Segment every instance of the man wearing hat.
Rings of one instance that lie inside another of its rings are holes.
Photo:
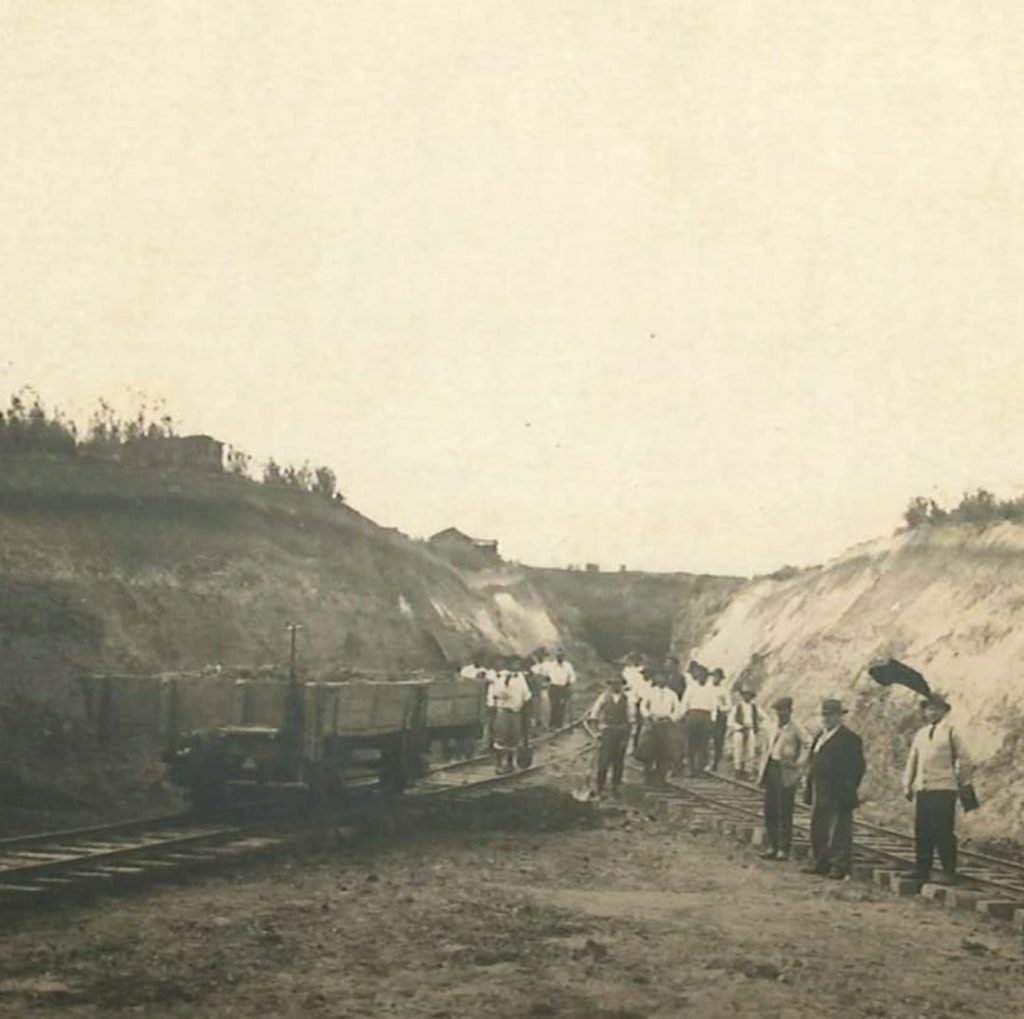
[[[761,857],[767,860],[788,860],[791,849],[795,795],[806,744],[804,733],[792,719],[793,700],[789,696],[776,699],[772,706],[777,718],[777,724],[768,742],[758,776],[758,783],[764,790],[764,820],[765,842]]]
[[[622,676],[614,675],[608,681],[608,689],[599,695],[584,720],[584,726],[589,734],[596,737],[598,746],[595,765],[596,791],[599,798],[603,793],[610,769],[612,777],[612,794],[617,795],[621,785],[633,713],[628,695],[624,691]]]
[[[823,700],[821,710],[823,726],[811,745],[805,801],[812,806],[811,829],[811,846],[814,862],[804,871],[841,880],[849,874],[852,861],[852,834],[853,812],[859,804],[858,789],[866,769],[861,737],[842,724],[846,710],[838,699]]]
[[[957,842],[955,831],[956,802],[959,788],[970,784],[973,765],[963,741],[948,722],[950,706],[944,695],[932,693],[921,703],[927,723],[915,734],[903,775],[904,793],[915,805],[916,876],[921,882],[930,880],[934,855],[936,850],[943,870],[935,883],[952,884],[956,881]]]

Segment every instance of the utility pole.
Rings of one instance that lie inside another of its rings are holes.
[[[297,681],[296,662],[297,633],[302,627],[301,625],[293,622],[287,622],[285,628],[290,634],[290,670],[289,675],[291,684],[295,685]]]
[[[289,685],[285,700],[285,713],[283,721],[283,733],[286,755],[292,780],[301,780],[303,771],[303,743],[304,715],[302,694],[298,686],[296,662],[297,633],[302,627],[299,623],[287,622],[285,629],[290,635],[290,672]]]

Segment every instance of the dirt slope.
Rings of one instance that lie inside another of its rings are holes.
[[[758,687],[762,705],[784,693],[794,695],[798,718],[814,723],[821,697],[837,694],[853,707],[848,723],[867,736],[870,766],[866,787],[873,810],[884,816],[906,817],[906,806],[896,795],[896,783],[910,735],[919,722],[917,699],[905,689],[882,691],[864,671],[874,658],[893,655],[923,671],[932,686],[948,693],[955,706],[952,718],[983,765],[977,782],[985,808],[966,820],[966,832],[1024,835],[1024,723],[1024,625],[1024,528],[1003,523],[986,528],[954,527],[909,532],[855,547],[832,562],[784,580],[756,580],[736,593],[696,653],[702,661],[722,665],[734,679],[743,676]]]

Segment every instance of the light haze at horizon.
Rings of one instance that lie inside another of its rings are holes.
[[[525,562],[749,574],[826,560],[853,543],[893,532],[911,495],[952,499],[980,485],[1007,496],[1024,490],[1015,441],[1022,428],[1024,85],[1014,50],[1024,30],[1024,9],[1012,3],[757,3],[386,3],[101,2],[86,4],[0,2],[7,60],[0,73],[3,238],[0,242],[0,399],[23,383],[80,417],[103,395],[130,412],[136,391],[164,401],[186,431],[208,432],[263,459],[332,465],[348,502],[377,521],[420,537],[450,525],[500,541],[503,555]]]

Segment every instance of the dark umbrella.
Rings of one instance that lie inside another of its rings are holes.
[[[931,690],[926,680],[920,673],[895,659],[890,658],[886,661],[877,663],[868,668],[869,675],[882,686],[901,685],[906,687],[924,697],[930,696]]]

